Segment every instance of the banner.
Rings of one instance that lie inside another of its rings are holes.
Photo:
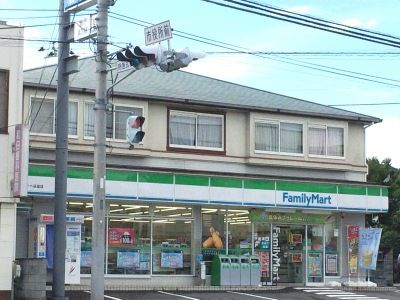
[[[379,247],[382,230],[381,228],[360,228],[359,233],[360,236],[359,241],[359,255],[358,259],[360,268],[368,269],[372,270],[376,270],[376,265]]]
[[[359,241],[359,226],[355,225],[348,225],[347,228],[348,253],[348,255],[349,274],[356,274],[358,270],[358,263]]]
[[[108,244],[114,246],[116,246],[133,245],[134,237],[134,230],[131,228],[109,228],[108,235]]]

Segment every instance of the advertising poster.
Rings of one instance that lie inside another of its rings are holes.
[[[270,277],[270,253],[267,251],[263,252],[257,252],[255,253],[258,258],[259,256],[261,267],[261,272],[262,276],[261,276],[263,281],[268,281]]]
[[[302,253],[292,253],[290,254],[291,256],[291,262],[296,263],[301,263],[302,261]]]
[[[357,273],[358,269],[358,263],[359,241],[359,226],[353,225],[348,225],[347,228],[348,253],[348,257],[349,273],[353,274]]]
[[[379,247],[382,230],[381,228],[360,228],[359,233],[359,267],[365,269],[376,270],[376,265]]]
[[[81,251],[81,224],[77,225],[67,224],[66,229],[66,250],[65,273],[65,284],[80,284],[80,269],[81,263],[80,265]]]
[[[164,268],[173,268],[177,269],[179,268],[183,268],[183,253],[182,251],[176,252],[167,252],[163,251],[162,253],[161,251],[161,267]]]
[[[81,267],[91,267],[92,257],[92,251],[81,251],[81,264],[80,262]]]
[[[131,228],[109,228],[108,233],[108,244],[112,246],[116,246],[133,245],[134,241],[134,230]]]
[[[140,252],[136,251],[137,252],[124,252],[118,251],[117,254],[117,267],[120,268],[138,268],[140,265]]]
[[[308,273],[310,277],[322,277],[322,253],[310,253],[308,256]]]
[[[202,219],[202,247],[207,249],[220,249],[224,248],[224,242],[223,238],[225,229],[224,226],[224,215],[220,214],[215,214],[209,213],[211,214],[203,214]]]
[[[336,275],[338,272],[338,255],[336,254],[326,254],[326,273],[328,274],[332,274]]]

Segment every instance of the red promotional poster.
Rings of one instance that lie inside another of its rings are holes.
[[[133,245],[134,241],[134,230],[130,228],[109,228],[108,235],[108,244],[111,245],[118,246],[129,245]]]
[[[358,272],[358,262],[359,240],[359,226],[353,225],[348,225],[347,228],[348,251],[348,256],[349,274],[354,274]]]
[[[347,237],[350,241],[350,239],[354,239],[359,237],[359,226],[355,225],[348,225],[347,228]]]

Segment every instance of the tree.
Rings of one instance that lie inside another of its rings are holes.
[[[381,241],[381,246],[384,248],[393,249],[394,256],[400,253],[400,169],[397,169],[391,166],[391,161],[389,158],[385,159],[381,162],[375,157],[366,160],[369,170],[367,178],[368,182],[380,184],[388,186],[389,209],[388,213],[383,214],[379,214],[379,226],[383,228],[383,231]],[[366,221],[367,225],[373,225],[371,219],[368,215]]]

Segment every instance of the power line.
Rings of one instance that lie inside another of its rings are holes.
[[[351,29],[359,31],[388,37],[400,40],[400,37],[395,36],[384,33],[356,27],[343,24],[335,22],[318,17],[298,13],[287,10],[270,5],[260,3],[256,1],[244,0],[239,0],[239,1],[253,4],[262,7],[267,8],[285,13],[286,14],[290,14],[298,16],[302,18],[304,18],[321,22]]]
[[[177,34],[178,30],[174,30],[174,35],[206,44],[211,45],[230,50],[236,51],[237,53],[248,54],[271,60],[302,67],[307,68],[318,71],[326,72],[332,74],[343,76],[360,80],[382,84],[394,87],[400,87],[400,85],[380,81],[363,77],[359,77],[364,76],[374,78],[378,78],[378,76],[354,72],[326,66],[314,64],[309,63],[287,58],[275,58],[253,53],[251,52],[258,52],[253,50],[232,44],[224,43],[199,36],[191,37],[192,35],[190,33],[180,32],[182,34]],[[127,19],[131,19],[131,17],[120,14],[117,15],[120,17],[111,16],[109,17],[144,27],[144,26],[148,26],[137,22],[145,23],[149,23],[141,20],[134,19],[134,21],[126,20]],[[396,80],[380,77],[379,79],[394,81]],[[296,62],[287,61],[285,60],[291,60]],[[346,72],[351,74],[342,73],[340,72]],[[244,50],[238,50],[238,48],[242,49]],[[359,74],[360,76],[354,76]],[[310,66],[306,65],[309,64]]]
[[[369,35],[360,33],[330,25],[324,24],[313,24],[317,22],[306,20],[295,20],[300,18],[288,16],[277,16],[259,12],[252,10],[218,2],[209,0],[200,0],[202,1],[229,8],[258,15],[291,23],[325,31],[359,39],[393,47],[400,48],[400,43],[396,41],[392,41],[384,38],[376,37]],[[230,0],[223,0],[228,2],[243,6],[250,6]],[[259,7],[253,7],[256,9],[260,9]],[[263,10],[272,13],[265,9]],[[282,15],[278,13],[274,14]]]
[[[400,102],[382,102],[380,103],[356,103],[340,104],[328,105],[326,106],[338,107],[355,106],[374,106],[391,105],[400,105]]]

